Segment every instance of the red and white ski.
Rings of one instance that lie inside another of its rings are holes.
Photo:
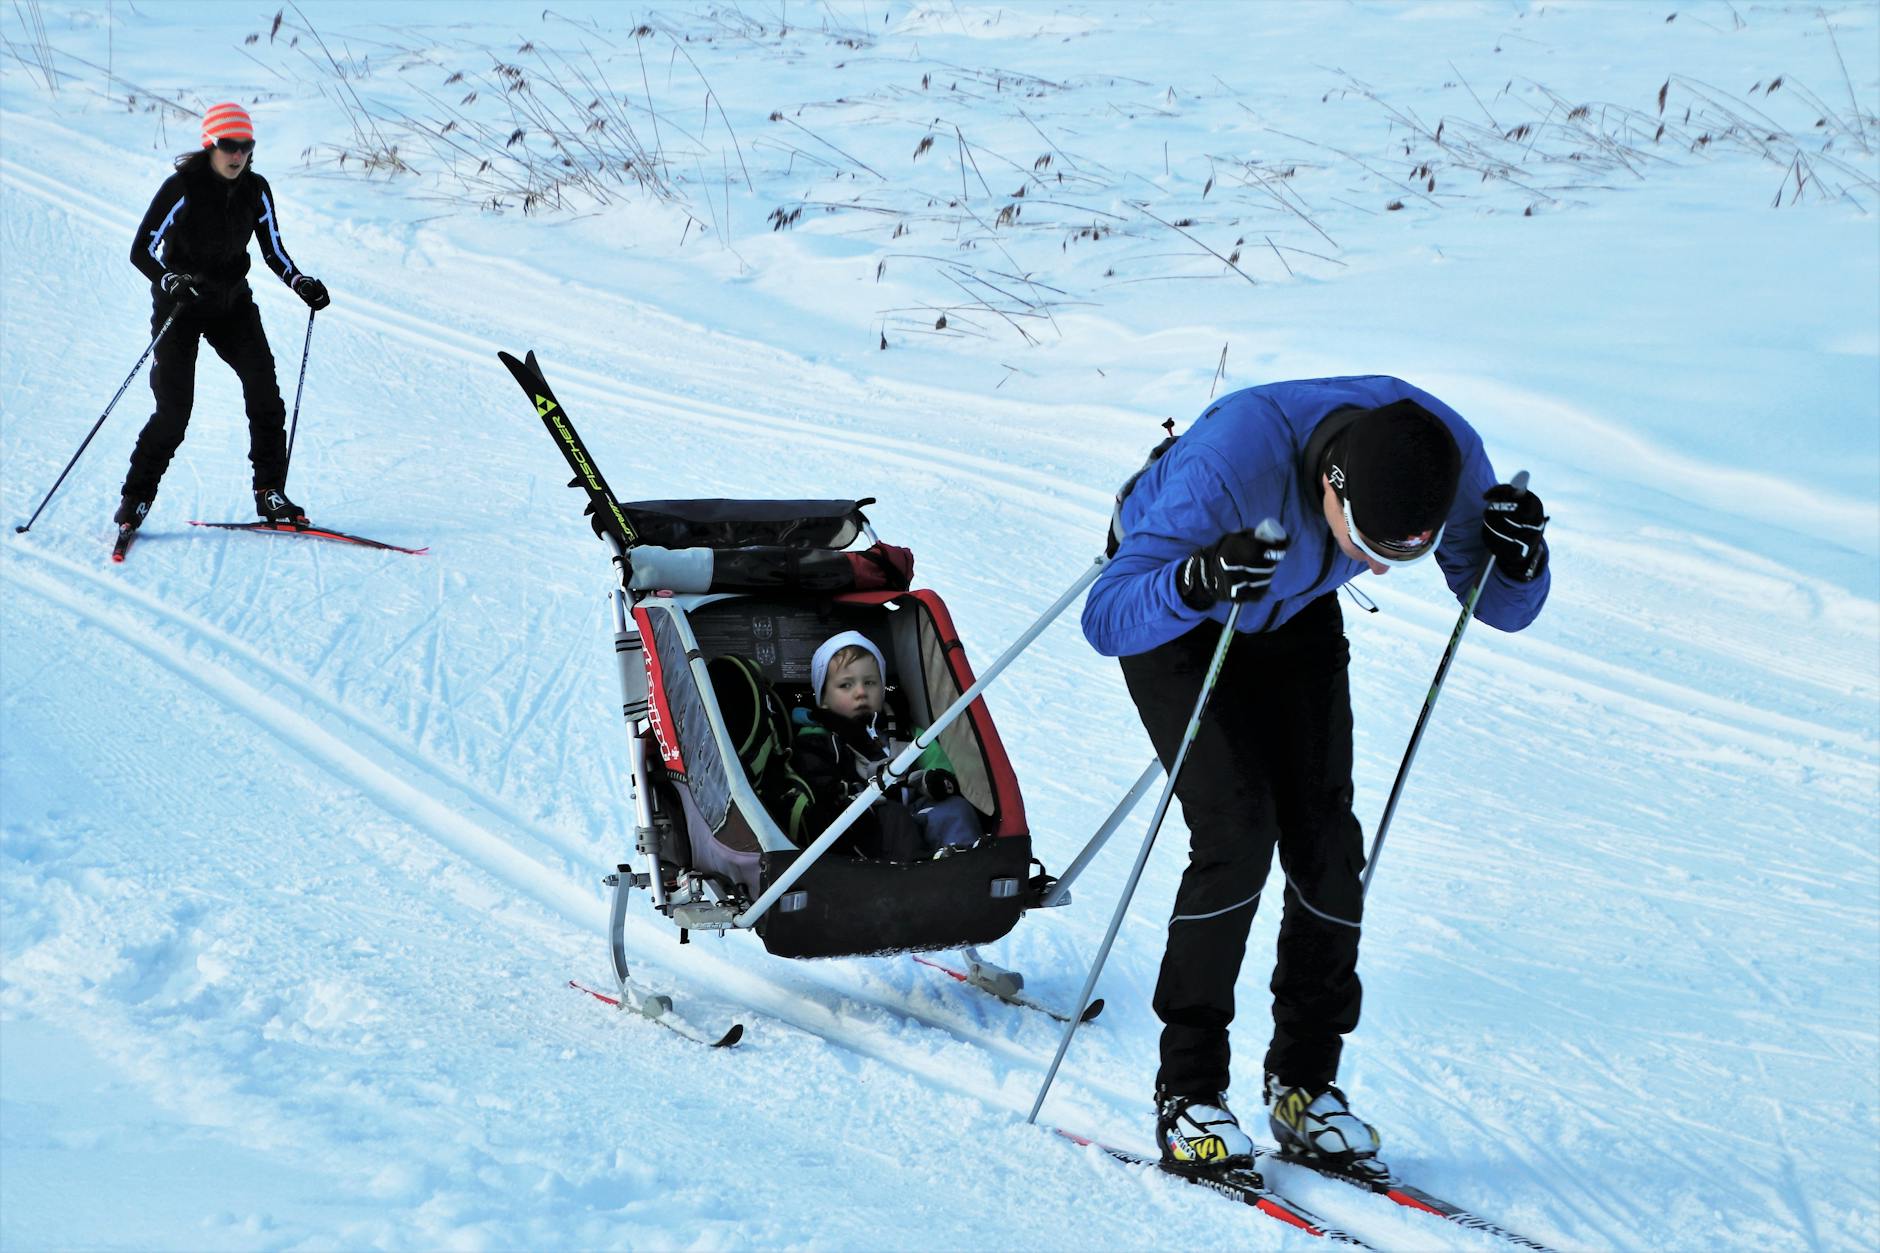
[[[428,547],[410,548],[313,525],[278,524],[261,521],[244,523],[238,522],[210,522],[191,520],[189,525],[221,529],[302,536],[415,555],[428,554]]]

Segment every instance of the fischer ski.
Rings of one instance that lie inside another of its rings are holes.
[[[694,1042],[713,1048],[730,1048],[740,1041],[744,1032],[744,1025],[736,1022],[721,1036],[715,1040],[673,1012],[671,998],[663,995],[643,994],[629,984],[625,1003],[617,996],[599,991],[574,980],[569,980],[567,986],[619,1010],[630,1010]]]
[[[413,555],[426,555],[429,547],[410,548],[313,525],[277,524],[262,521],[252,522],[211,522],[191,520],[190,525],[217,529],[297,535]]]
[[[1443,1200],[1400,1180],[1394,1172],[1381,1178],[1342,1171],[1327,1163],[1272,1150],[1258,1149],[1255,1156],[1299,1167],[1386,1198],[1398,1205],[1447,1220],[1465,1228],[1494,1236],[1514,1246],[1542,1253],[1555,1253],[1550,1247],[1506,1229],[1466,1209]]]
[[[611,536],[620,552],[630,548],[638,541],[636,531],[549,387],[531,350],[522,361],[500,350],[497,355],[529,397],[537,412],[556,441],[575,476],[568,486],[582,488],[590,499],[585,511],[598,538]]]
[[[111,559],[114,563],[122,563],[131,544],[137,533],[137,527],[132,525],[120,524],[117,535],[112,548]]]
[[[955,980],[976,988],[1007,1004],[1039,1012],[1061,1023],[1068,1023],[1071,1019],[1068,1015],[1022,992],[1022,982],[1009,985],[997,979],[975,978],[973,973],[957,969],[919,954],[912,954],[914,961],[937,970]],[[1104,1007],[1103,998],[1095,998],[1086,1009],[1078,1021],[1087,1023],[1095,1019]],[[997,972],[1010,977],[1011,972]]]
[[[1357,1237],[1332,1225],[1270,1188],[1256,1169],[1244,1167],[1182,1169],[1145,1154],[1119,1148],[1058,1128],[1051,1128],[1056,1134],[1078,1145],[1096,1148],[1117,1162],[1128,1165],[1153,1167],[1174,1178],[1203,1187],[1254,1208],[1267,1216],[1314,1236],[1357,1247],[1370,1247]]]

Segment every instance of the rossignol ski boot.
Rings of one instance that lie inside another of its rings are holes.
[[[126,495],[122,499],[113,520],[117,527],[112,552],[112,562],[122,562],[125,558],[127,551],[150,507],[151,501]]]
[[[112,521],[120,528],[138,529],[148,512],[152,501],[124,495]]]
[[[272,525],[285,526],[306,526],[308,522],[307,514],[301,508],[286,497],[281,488],[256,488],[255,493],[256,509],[262,520]]]

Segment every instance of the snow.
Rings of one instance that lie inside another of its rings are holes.
[[[0,491],[10,525],[29,517],[149,339],[143,282],[124,261],[131,230],[195,121],[181,112],[234,96],[253,111],[290,254],[335,293],[311,338],[291,490],[323,522],[432,551],[417,558],[187,527],[246,513],[246,433],[233,374],[203,354],[193,426],[128,562],[106,560],[115,489],[149,403],[140,375],[33,528],[0,543],[0,1245],[9,1248],[1284,1248],[1314,1242],[1250,1211],[1064,1145],[1024,1122],[1057,1033],[907,959],[787,963],[748,936],[677,938],[638,905],[627,932],[639,972],[706,1028],[748,1025],[738,1049],[712,1053],[565,989],[607,979],[601,875],[625,854],[630,816],[603,597],[609,570],[539,424],[494,355],[529,348],[623,495],[872,495],[882,537],[912,546],[982,664],[1020,633],[1098,553],[1110,494],[1159,435],[1225,390],[1280,378],[1387,371],[1433,390],[1474,421],[1503,474],[1526,467],[1553,516],[1554,598],[1531,630],[1467,636],[1393,825],[1367,913],[1365,1013],[1340,1080],[1408,1178],[1558,1248],[1870,1248],[1880,1227],[1880,26],[1872,4],[1365,3],[1304,5],[773,3],[658,8],[389,0],[246,12],[239,6],[13,5],[0,74]],[[991,694],[1045,862],[1067,865],[1150,756],[1117,672],[1060,623]],[[1146,1148],[1158,1026],[1149,1005],[1183,832],[1170,820],[1098,986],[1107,1012],[1079,1033],[1044,1110],[1048,1121]],[[1381,613],[1350,605],[1359,816],[1373,827],[1457,610],[1431,569],[1361,581]],[[1076,997],[1144,829],[1145,803],[1059,911],[1033,916],[987,953],[1057,1004]],[[507,177],[555,159],[543,133],[633,135],[654,185],[599,174],[526,211],[412,127],[456,117],[460,142]],[[1496,1241],[1278,1167],[1297,1199],[1384,1248],[1495,1248]],[[1254,1113],[1275,914],[1257,919],[1241,986],[1238,1106]],[[290,406],[307,321],[258,266],[257,294]],[[394,143],[411,173],[359,166]]]

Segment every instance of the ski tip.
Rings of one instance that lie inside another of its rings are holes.
[[[604,1003],[619,1007],[620,1003],[617,998],[607,995],[573,980],[569,980],[567,984],[569,988],[585,994]]]
[[[967,982],[970,977],[966,974],[952,969],[919,954],[909,954],[915,962],[939,971],[943,974],[958,982]]]
[[[1092,1021],[1100,1015],[1105,1006],[1104,998],[1095,998],[1085,1009],[1079,1019],[1079,1023],[1087,1023]]]
[[[741,1039],[744,1033],[744,1025],[736,1022],[723,1036],[714,1043],[711,1047],[718,1049],[734,1047]]]

